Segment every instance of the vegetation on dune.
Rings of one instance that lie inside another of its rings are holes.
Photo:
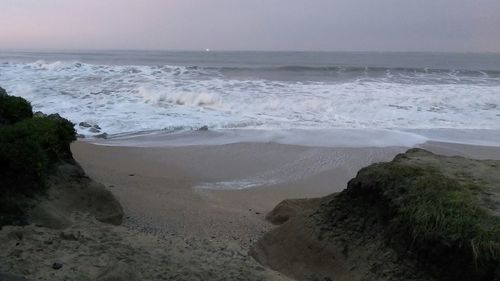
[[[34,118],[30,104],[24,99],[3,94],[0,87],[0,211],[0,225],[22,221],[22,211],[25,207],[20,199],[24,197],[31,197],[43,191],[45,187],[45,179],[53,166],[60,161],[67,161],[72,159],[70,148],[70,143],[76,139],[73,124],[57,115],[53,115],[45,117]]]
[[[25,100],[23,98],[17,97],[8,96],[6,92],[3,88],[0,88],[0,125],[8,124],[12,124],[16,122],[20,121],[24,119],[28,119],[33,117],[32,106]]]
[[[403,159],[408,155],[401,155],[392,162],[375,164],[361,170],[355,179],[351,180],[346,191],[342,196],[349,198],[349,203],[362,202],[370,208],[377,208],[376,212],[387,226],[390,242],[398,241],[404,252],[414,253],[421,263],[437,272],[448,271],[447,276],[452,276],[450,280],[500,280],[500,218],[495,213],[495,205],[490,196],[492,187],[477,180],[462,178],[458,179],[442,173],[439,168],[417,164]],[[412,149],[411,153],[431,154],[430,153]]]

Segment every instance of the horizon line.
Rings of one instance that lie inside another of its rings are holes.
[[[271,52],[280,53],[361,53],[402,53],[443,54],[485,54],[500,55],[500,51],[456,51],[434,50],[423,50],[419,51],[415,50],[287,50],[271,49],[267,50],[263,49],[210,49],[212,48],[206,49],[150,49],[128,48],[48,48],[0,48],[0,52],[69,52],[128,52],[198,52],[214,53],[229,52],[251,52],[262,53],[266,52],[271,53]]]

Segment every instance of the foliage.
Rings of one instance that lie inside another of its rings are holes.
[[[32,118],[33,114],[32,112],[32,108],[29,102],[20,97],[15,97],[4,94],[4,90],[0,87],[0,124],[12,124],[16,122],[20,121],[24,119]]]
[[[0,126],[0,225],[18,220],[24,208],[21,197],[31,197],[43,191],[45,187],[45,180],[51,168],[59,162],[72,160],[70,143],[76,139],[73,124],[67,120],[56,115],[38,118],[32,118],[31,106],[22,98],[0,95],[0,120],[9,120]],[[26,114],[28,107],[30,114]]]

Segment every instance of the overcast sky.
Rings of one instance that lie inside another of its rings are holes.
[[[466,52],[500,52],[500,0],[0,0],[0,49],[140,49],[199,50],[208,48],[216,50],[302,50],[347,51],[443,51]]]

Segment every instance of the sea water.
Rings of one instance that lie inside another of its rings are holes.
[[[13,95],[24,97],[32,103],[34,110],[46,113],[57,113],[75,123],[79,133],[91,138],[96,133],[77,125],[81,122],[97,125],[112,138],[120,139],[155,134],[187,133],[204,126],[215,132],[231,132],[239,142],[243,136],[255,140],[256,131],[266,131],[261,141],[300,142],[308,136],[317,136],[316,141],[321,140],[320,145],[328,145],[328,138],[337,132],[360,139],[371,138],[367,134],[359,136],[359,132],[394,132],[385,144],[411,145],[430,138],[468,143],[500,145],[500,54],[392,53],[302,52],[244,52],[118,51],[1,51],[0,56],[0,85]],[[380,143],[372,138],[370,144],[376,146]]]

